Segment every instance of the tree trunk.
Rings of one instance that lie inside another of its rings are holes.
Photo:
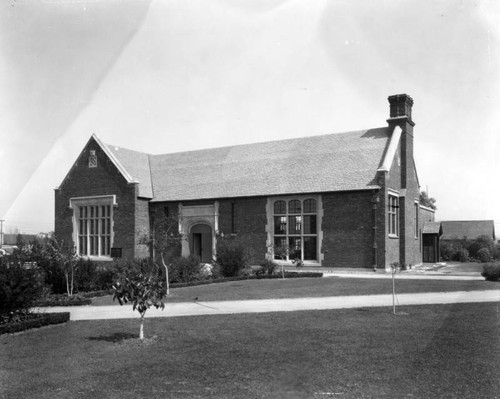
[[[141,313],[141,316],[140,331],[139,337],[142,341],[144,338],[144,314],[146,313]]]
[[[169,289],[169,277],[168,266],[165,264],[164,259],[163,253],[161,251],[161,257],[162,263],[165,269],[166,273],[166,292],[168,296],[170,294]]]
[[[71,296],[69,284],[69,274],[66,270],[64,273],[66,282],[67,292],[68,296]]]
[[[71,281],[70,288],[71,296],[73,295],[74,283],[74,268],[72,265],[71,270]]]

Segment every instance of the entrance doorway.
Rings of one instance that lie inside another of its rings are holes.
[[[434,263],[439,261],[439,236],[436,234],[423,234],[423,263]]]
[[[202,263],[210,263],[212,260],[212,228],[205,224],[197,224],[192,227],[190,236],[191,240],[190,245],[191,254],[199,257]]]

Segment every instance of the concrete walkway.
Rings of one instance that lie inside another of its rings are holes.
[[[170,317],[202,315],[279,312],[306,310],[318,310],[352,308],[392,306],[392,295],[366,295],[364,296],[343,296],[308,298],[250,300],[234,301],[215,301],[201,302],[167,303],[164,310],[151,309],[147,311],[146,318],[159,317]],[[491,290],[487,291],[464,291],[441,293],[427,293],[397,294],[396,299],[396,305],[452,304],[457,303],[490,302],[500,302],[500,290]],[[57,307],[34,309],[38,312],[70,312],[70,320],[94,320],[139,318],[139,313],[133,311],[131,305],[117,306],[109,306]]]

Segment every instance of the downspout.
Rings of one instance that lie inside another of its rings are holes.
[[[378,260],[377,253],[378,255],[377,234],[377,215],[378,205],[380,201],[379,195],[379,191],[374,191],[374,193],[372,199],[372,203],[373,225],[373,271],[376,272],[377,270]]]

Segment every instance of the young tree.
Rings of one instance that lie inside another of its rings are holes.
[[[181,245],[183,238],[182,234],[179,231],[177,219],[172,217],[165,217],[162,221],[153,223],[153,228],[149,234],[143,234],[141,238],[141,242],[148,245],[152,251],[152,256],[155,263],[159,255],[159,257],[166,274],[166,294],[170,295],[169,284],[169,267],[172,268],[172,262],[181,255]]]
[[[163,309],[165,305],[163,299],[167,294],[163,283],[153,273],[145,274],[140,273],[134,276],[125,277],[119,281],[113,286],[114,291],[113,302],[116,298],[120,304],[128,303],[132,303],[134,312],[136,309],[141,315],[139,339],[144,340],[144,317],[147,310],[152,306]]]
[[[283,280],[285,278],[284,273],[284,264],[287,258],[287,257],[291,255],[293,251],[293,248],[285,245],[286,246],[279,246],[275,247],[273,252],[275,256],[279,256],[282,260],[281,267],[282,276]]]
[[[63,271],[66,282],[66,287],[68,296],[73,296],[74,282],[74,274],[76,270],[76,266],[78,261],[78,257],[75,249],[73,245],[64,246],[64,241],[59,242],[56,238],[51,238],[47,243],[45,250],[45,254],[50,262],[54,263],[57,267]]]
[[[438,209],[437,208],[435,204],[436,200],[433,198],[428,196],[427,192],[423,191],[421,193],[420,191],[419,203],[424,206],[425,206],[434,210]]]

